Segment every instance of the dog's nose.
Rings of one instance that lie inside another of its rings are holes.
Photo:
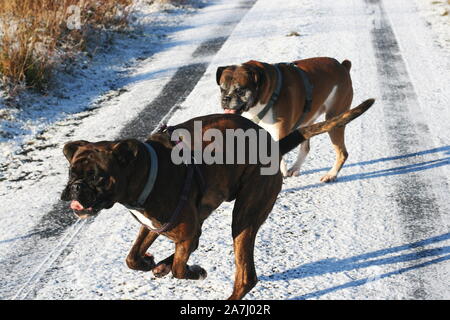
[[[222,100],[224,101],[222,102],[230,102],[232,98],[231,96],[224,96]]]

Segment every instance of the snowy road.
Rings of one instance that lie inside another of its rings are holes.
[[[319,183],[319,178],[333,164],[334,152],[326,135],[311,140],[311,150],[300,177],[286,179],[273,211],[258,234],[255,255],[259,283],[245,298],[252,299],[450,299],[450,197],[450,109],[449,75],[450,57],[435,43],[435,37],[410,1],[353,0],[349,1],[271,0],[245,1],[219,0],[185,17],[181,27],[169,35],[169,44],[143,62],[126,83],[126,92],[109,101],[75,124],[69,119],[48,126],[46,142],[51,147],[33,152],[25,169],[34,170],[33,164],[44,162],[46,177],[35,181],[3,181],[0,190],[0,299],[223,299],[231,292],[234,270],[231,231],[231,203],[224,204],[205,222],[198,250],[191,256],[190,263],[200,265],[208,271],[208,278],[200,282],[177,280],[172,278],[156,279],[150,274],[129,270],[123,261],[140,227],[120,204],[89,221],[77,221],[58,199],[66,179],[67,166],[61,152],[64,142],[77,139],[94,140],[133,137],[143,138],[154,129],[163,118],[174,124],[199,115],[219,112],[219,91],[215,83],[215,71],[218,66],[238,63],[253,59],[269,62],[289,61],[314,56],[329,56],[353,61],[351,73],[355,92],[354,105],[367,98],[377,98],[376,106],[346,129],[346,140],[350,156],[337,182],[330,184]],[[150,249],[157,259],[163,258],[174,249],[167,239],[159,238]],[[290,152],[287,162],[292,162],[296,152]],[[296,31],[300,36],[287,36]]]

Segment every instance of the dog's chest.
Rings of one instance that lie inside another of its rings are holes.
[[[270,108],[258,124],[260,126],[270,133],[269,134],[274,138],[272,139],[279,140],[277,127],[276,126],[276,119],[275,119],[273,110]],[[263,110],[266,105],[267,104],[262,104],[258,103],[248,111],[242,113],[242,116],[250,120],[254,120],[252,119]]]
[[[150,228],[154,229],[158,228],[153,225],[152,221],[142,214],[140,211],[132,209],[129,209],[130,213],[143,225]]]

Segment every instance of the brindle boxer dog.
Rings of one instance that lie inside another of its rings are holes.
[[[283,63],[274,65],[252,60],[241,65],[235,65],[217,68],[216,80],[221,90],[221,98],[222,106],[226,113],[236,113],[255,121],[270,133],[276,141],[286,136],[296,128],[314,123],[319,116],[325,113],[325,118],[328,119],[341,114],[349,109],[353,98],[353,89],[349,71],[351,67],[350,61],[346,60],[341,63],[332,58],[320,57],[295,61],[291,64]],[[329,135],[336,153],[336,160],[331,170],[320,179],[324,182],[334,181],[348,156],[344,138],[345,126],[330,131]],[[281,162],[281,170],[284,176],[299,176],[300,168],[310,150],[310,143],[307,139],[301,144],[296,161],[288,171],[285,164]],[[306,104],[308,88],[312,91],[310,104]],[[281,86],[276,93],[278,82]],[[309,106],[309,110],[305,110],[305,106]],[[274,95],[278,96],[273,100]]]
[[[147,186],[154,162],[158,163],[157,175],[152,190],[144,200],[142,208],[138,209],[139,219],[143,224],[126,260],[127,265],[133,270],[152,271],[158,278],[171,272],[176,279],[201,279],[206,277],[206,271],[198,266],[191,266],[187,264],[190,254],[197,248],[203,222],[222,202],[235,200],[232,223],[236,269],[234,289],[229,299],[240,299],[254,287],[257,281],[253,255],[256,233],[272,209],[282,185],[282,175],[278,169],[274,175],[262,175],[260,169],[264,166],[260,163],[252,164],[214,164],[201,166],[202,177],[208,188],[202,189],[200,184],[194,180],[188,192],[183,194],[186,178],[190,167],[183,164],[177,165],[172,162],[171,153],[175,145],[167,131],[151,135],[145,143],[132,139],[117,141],[105,141],[93,143],[85,141],[68,142],[64,147],[64,153],[70,164],[69,181],[61,196],[62,200],[71,201],[71,207],[79,217],[91,216],[118,203],[129,207],[135,203]],[[358,107],[327,121],[299,129],[279,141],[279,150],[281,156],[312,136],[341,127],[367,110],[375,101],[371,99],[364,102]],[[225,129],[261,129],[258,125],[243,117],[236,115],[215,114],[190,120],[173,128],[184,128],[193,135],[193,121],[202,121],[203,132],[211,128],[217,129],[225,135]],[[157,264],[147,250],[160,233],[175,242],[175,253]],[[171,227],[161,232],[150,231],[150,225],[160,228],[171,220],[180,198],[185,199],[185,204]],[[269,134],[263,130],[268,141],[272,141]],[[210,143],[203,141],[202,150]],[[151,145],[154,151],[152,159],[152,151],[145,144]],[[244,151],[249,154],[249,142]]]

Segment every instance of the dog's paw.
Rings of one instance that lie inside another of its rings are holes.
[[[155,266],[154,256],[146,252],[145,256],[134,259],[127,258],[126,262],[128,267],[133,270],[142,271],[148,271],[152,270]]]
[[[299,168],[293,167],[291,168],[287,171],[286,177],[296,177],[300,175],[300,171]]]
[[[171,272],[171,265],[168,265],[163,263],[158,265],[152,269],[152,271],[155,277],[160,278],[164,277],[165,276]]]
[[[143,259],[144,263],[149,269],[146,271],[148,271],[155,267],[156,263],[153,255],[149,253],[146,253],[142,259]]]
[[[205,279],[207,276],[207,272],[203,268],[198,265],[193,265],[191,266],[187,266],[187,267],[189,271],[192,275],[193,276],[192,279],[201,280]]]
[[[337,176],[332,174],[327,174],[323,176],[320,180],[320,181],[325,183],[334,182],[337,178]]]

